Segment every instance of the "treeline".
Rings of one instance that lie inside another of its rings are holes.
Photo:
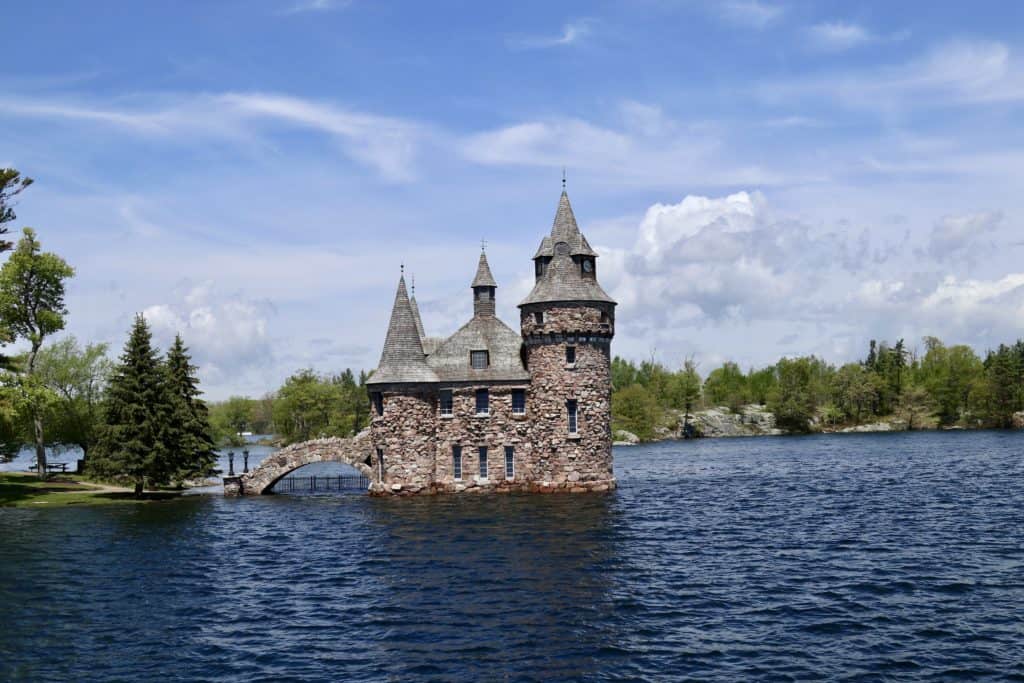
[[[236,396],[210,406],[211,421],[219,443],[241,446],[244,442],[243,433],[272,434],[289,443],[330,436],[352,436],[369,425],[369,401],[365,385],[368,375],[361,371],[358,376],[350,368],[333,375],[322,375],[305,368],[290,376],[279,389],[259,399]]]
[[[48,340],[64,329],[68,312],[65,302],[66,283],[76,272],[59,255],[43,251],[35,231],[26,227],[17,245],[0,238],[0,252],[12,252],[0,268],[0,345],[19,343],[28,348],[22,354],[0,356],[0,459],[11,459],[27,445],[34,447],[38,473],[47,477],[47,451],[80,448],[89,474],[134,484],[137,495],[147,486],[174,484],[212,474],[214,460],[212,433],[191,358],[180,336],[164,357],[153,347],[150,331],[141,316],[137,317],[123,355],[116,364],[108,360],[106,344],[81,345],[71,336],[52,343]],[[7,224],[16,219],[12,201],[34,182],[14,169],[0,168],[0,237],[7,235]]]
[[[781,359],[774,366],[744,372],[736,363],[726,362],[702,380],[693,361],[688,361],[675,372],[652,360],[637,364],[617,357],[612,361],[614,428],[633,432],[642,439],[652,439],[662,427],[696,410],[724,406],[736,412],[749,403],[764,405],[775,415],[778,426],[794,432],[814,431],[827,426],[851,425],[881,419],[901,419],[909,429],[945,426],[1008,428],[1015,425],[1015,414],[1024,411],[1024,340],[988,351],[982,359],[967,345],[946,346],[936,337],[926,337],[923,355],[908,349],[902,339],[894,345],[872,341],[864,360],[836,367],[815,356]]]

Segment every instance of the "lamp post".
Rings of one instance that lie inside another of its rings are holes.
[[[243,462],[244,464],[243,469],[243,473],[249,473],[248,463],[249,457],[249,452],[247,449],[243,451]]]
[[[234,451],[229,451],[228,453],[229,467],[229,471],[228,476],[235,477],[234,468]]]

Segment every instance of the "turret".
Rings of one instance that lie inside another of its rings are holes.
[[[471,286],[473,292],[474,310],[474,316],[488,315],[493,317],[496,313],[495,302],[495,293],[497,284],[490,270],[485,252],[481,251],[477,271]]]
[[[525,358],[532,385],[529,412],[537,422],[536,427],[550,453],[546,460],[549,471],[544,474],[553,481],[586,488],[614,487],[611,447],[611,395],[610,346],[614,333],[615,301],[602,289],[597,279],[597,255],[579,229],[567,194],[563,188],[550,234],[544,237],[535,255],[535,284],[531,292],[519,305]]]

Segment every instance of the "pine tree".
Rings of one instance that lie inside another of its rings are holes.
[[[109,384],[104,419],[91,470],[100,475],[129,478],[134,483],[136,496],[141,496],[145,486],[168,484],[177,470],[177,464],[168,449],[168,429],[172,408],[168,387],[167,373],[152,344],[151,332],[144,318],[137,314],[123,353]]]
[[[202,392],[198,388],[199,380],[195,373],[196,369],[180,335],[178,335],[167,355],[166,366],[172,410],[168,430],[168,448],[171,456],[176,462],[176,478],[180,480],[207,476],[212,472],[216,457],[207,406],[200,396]]]

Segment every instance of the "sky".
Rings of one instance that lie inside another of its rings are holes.
[[[6,6],[5,57],[0,66],[0,166],[14,166],[37,181],[19,200],[16,230],[29,225],[78,271],[69,285],[67,333],[121,350],[134,314],[145,314],[162,349],[180,332],[192,351],[208,398],[265,394],[301,367],[327,373],[376,367],[401,265],[413,277],[428,334],[449,335],[472,314],[470,287],[482,239],[498,284],[499,316],[517,329],[519,303],[533,284],[531,256],[552,224],[565,166],[568,189],[580,226],[598,252],[598,279],[619,303],[614,353],[636,360],[654,358],[674,368],[692,356],[704,374],[726,360],[757,368],[784,356],[816,354],[836,364],[864,357],[870,338],[921,347],[926,334],[983,351],[1024,335],[1024,2],[804,2],[796,0],[657,0],[499,3],[302,0],[42,2]]]

